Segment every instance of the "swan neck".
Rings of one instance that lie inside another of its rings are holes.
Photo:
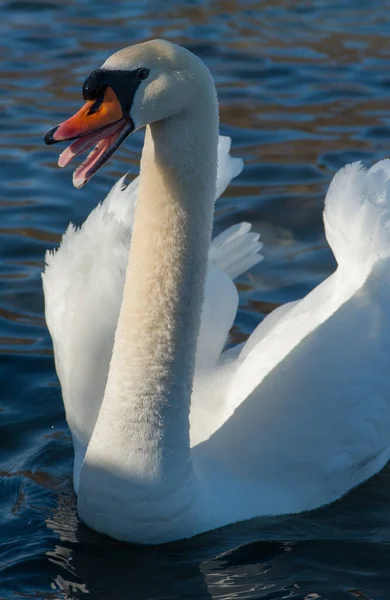
[[[149,507],[158,503],[157,520],[161,521],[166,505],[160,498],[169,496],[169,508],[176,515],[187,513],[195,497],[195,484],[190,451],[189,418],[190,404],[213,217],[217,170],[218,121],[215,91],[213,85],[203,99],[199,98],[190,110],[147,127],[141,161],[140,184],[122,303],[105,394],[97,422],[88,449],[81,476],[79,496],[84,521],[118,538],[113,521],[101,527],[94,517],[101,508],[83,500],[83,491],[98,480],[93,464],[103,465],[105,487],[126,486],[120,494],[138,498],[144,508],[131,506],[133,528],[135,518],[143,518],[137,510],[153,512]],[[174,508],[176,498],[180,505]]]

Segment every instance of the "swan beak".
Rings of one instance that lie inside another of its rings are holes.
[[[72,140],[101,129],[118,121],[124,117],[121,105],[115,93],[112,88],[107,87],[102,98],[92,100],[88,100],[80,110],[73,116],[59,125],[47,132],[44,137],[45,143],[49,145],[59,142]]]
[[[134,125],[130,117],[124,116],[121,104],[115,92],[111,87],[107,86],[104,91],[97,98],[88,100],[80,110],[72,117],[48,131],[44,137],[45,143],[49,145],[64,141],[76,140],[59,156],[58,165],[63,168],[74,158],[86,150],[94,148],[87,158],[75,171],[73,175],[73,184],[78,188],[82,187],[104,164],[134,129]]]

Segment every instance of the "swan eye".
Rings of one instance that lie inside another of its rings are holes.
[[[145,80],[148,77],[149,73],[149,69],[145,68],[141,68],[137,70],[136,75],[137,79],[141,80]]]

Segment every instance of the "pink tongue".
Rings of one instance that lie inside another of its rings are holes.
[[[73,174],[73,184],[76,188],[80,188],[88,181],[87,173],[98,160],[111,145],[111,143],[116,139],[116,134],[110,137],[100,141],[83,162],[80,166],[76,168]]]
[[[78,188],[86,183],[86,174],[104,153],[113,144],[124,125],[123,120],[105,128],[101,131],[93,132],[82,137],[74,142],[60,154],[58,161],[59,167],[65,167],[74,158],[90,148],[95,147],[85,160],[75,171],[73,177],[73,184]]]
[[[90,134],[79,139],[74,142],[69,146],[59,155],[58,162],[58,167],[64,167],[74,158],[97,143],[102,137],[101,131],[99,132]]]

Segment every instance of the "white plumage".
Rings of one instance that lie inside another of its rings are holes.
[[[157,365],[151,364],[151,374],[162,388],[147,387],[148,372],[126,327],[136,307],[126,304],[123,291],[130,247],[139,179],[126,186],[123,177],[78,231],[70,226],[57,252],[47,254],[47,266],[43,278],[48,326],[51,332],[67,417],[75,445],[75,483],[82,518],[96,529],[123,540],[155,543],[186,537],[233,522],[258,516],[306,511],[331,502],[380,470],[390,458],[390,378],[388,367],[390,352],[390,159],[366,169],[358,162],[338,171],[326,195],[324,217],[327,238],[338,262],[337,271],[301,300],[281,307],[263,320],[243,346],[222,352],[236,313],[239,298],[231,280],[260,261],[258,236],[245,223],[230,228],[214,239],[209,250],[207,278],[190,411],[191,454],[186,451],[186,412],[180,413],[181,377],[167,393],[165,378],[171,364],[156,345]],[[230,139],[219,138],[218,196],[241,170],[242,162],[229,156]],[[183,316],[174,314],[173,335],[186,336],[186,303],[182,303]],[[175,47],[159,42],[157,46],[176,60],[193,61]],[[153,358],[153,339],[141,340],[139,348]],[[148,131],[144,163],[155,160]],[[186,357],[179,357],[175,371],[186,373]],[[120,64],[127,64],[132,56],[129,49],[120,54]],[[129,346],[136,365],[128,364],[126,356]],[[165,234],[176,252],[174,236]],[[132,377],[139,378],[134,392]],[[198,74],[199,63],[190,64]],[[191,173],[188,164],[181,167]]]

